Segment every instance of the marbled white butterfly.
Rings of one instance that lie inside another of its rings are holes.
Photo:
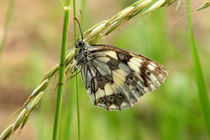
[[[101,107],[107,110],[120,110],[131,107],[137,102],[138,98],[146,93],[154,90],[158,88],[164,81],[168,75],[168,72],[166,68],[154,61],[141,55],[126,51],[119,48],[108,45],[90,45],[84,42],[82,37],[82,40],[78,41],[76,45],[77,51],[75,58],[78,67],[80,67],[83,81],[88,94],[93,104],[99,107]]]

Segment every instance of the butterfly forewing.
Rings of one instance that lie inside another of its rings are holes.
[[[85,64],[82,64],[82,78],[84,82],[86,88],[91,100],[96,106],[104,108],[107,110],[121,110],[133,106],[142,95],[159,87],[163,83],[166,78],[168,74],[168,70],[156,62],[149,59],[143,56],[120,49],[112,46],[104,45],[94,45],[86,47],[87,54],[87,60]]]

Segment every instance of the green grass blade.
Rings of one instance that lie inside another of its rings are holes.
[[[78,75],[76,75],[76,84],[75,82],[76,86],[76,97],[77,111],[77,118],[78,132],[78,140],[80,140],[80,113],[79,100],[78,85]],[[76,20],[74,20],[74,39],[75,45],[77,42],[77,31],[76,24]],[[77,1],[73,0],[73,15],[75,19],[76,17],[76,2]]]
[[[80,140],[80,136],[81,138],[80,133],[80,112],[79,99],[78,85],[78,74],[76,77],[76,94],[77,108],[77,117],[78,131],[78,140]]]
[[[210,139],[210,108],[209,104],[207,88],[206,88],[203,76],[202,71],[200,64],[199,56],[198,55],[195,41],[193,31],[191,15],[190,0],[186,0],[187,6],[188,20],[190,36],[191,44],[192,53],[194,64],[195,77],[196,79],[199,96],[199,100],[200,98],[201,105],[203,112],[204,117],[207,130],[209,139]]]
[[[76,46],[77,40],[77,28],[75,27],[77,27],[76,23],[77,25],[76,20],[74,20],[74,42]],[[73,0],[73,15],[75,19],[76,17],[76,2],[77,1]]]
[[[86,16],[85,15],[86,11],[85,13],[86,9],[86,2],[88,1],[84,0],[81,0],[81,4],[82,16],[82,28],[81,26],[83,32],[84,30],[84,29],[86,18],[85,20]]]
[[[14,7],[14,0],[10,0],[9,2],[8,9],[5,22],[4,25],[3,32],[3,36],[0,42],[0,56],[1,54],[6,41],[8,31],[9,25],[12,15]]]
[[[64,124],[65,124],[64,128],[63,132],[64,130],[64,135],[63,133],[64,140],[69,140],[71,137],[72,131],[73,117],[73,113],[74,107],[76,100],[75,94],[72,94],[71,95],[68,101],[67,110],[66,119]],[[70,90],[71,94],[73,92],[71,92],[72,90],[72,86],[71,88],[72,82],[68,82],[68,94]],[[76,82],[76,79],[75,80]]]
[[[52,139],[54,140],[58,140],[59,136],[59,130],[61,114],[62,100],[63,85],[64,77],[65,66],[64,63],[65,63],[66,51],[68,35],[69,22],[70,8],[68,8],[70,5],[70,0],[66,0],[66,5],[67,7],[65,8],[64,19],[63,27],[62,44],[61,49],[60,62],[59,79],[58,89],[57,94],[56,109],[55,113],[53,135]]]

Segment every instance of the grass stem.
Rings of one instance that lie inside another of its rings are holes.
[[[199,57],[196,46],[193,30],[191,14],[190,0],[186,0],[187,6],[188,20],[190,36],[191,45],[193,61],[194,63],[194,69],[195,75],[198,91],[199,97],[201,104],[205,121],[207,131],[209,139],[210,139],[210,107],[209,103],[208,96],[207,88],[206,88],[203,76],[202,69],[200,63]]]
[[[76,97],[77,111],[77,118],[78,132],[78,140],[80,140],[80,115],[79,100],[78,85],[78,75],[76,75],[76,84],[75,82],[76,86]],[[74,20],[74,39],[75,45],[77,42],[77,31],[76,24],[76,20]],[[73,15],[75,19],[76,17],[76,2],[77,1],[73,0]]]
[[[6,17],[5,24],[4,22],[3,34],[2,38],[0,42],[0,56],[1,54],[6,41],[8,30],[9,26],[13,11],[14,7],[14,0],[9,0],[9,3]]]
[[[71,94],[71,95],[68,101],[67,109],[67,113],[64,129],[64,135],[63,133],[64,140],[69,140],[71,137],[72,130],[73,120],[73,113],[74,115],[73,111],[74,109],[74,105],[76,101],[76,99],[75,94]],[[69,90],[71,89],[71,84],[73,83],[69,82],[68,81],[67,93],[71,93],[69,92],[73,90]],[[76,82],[76,79],[75,80]]]
[[[57,95],[56,107],[54,124],[53,135],[52,139],[54,140],[58,140],[59,136],[59,130],[61,114],[62,100],[63,84],[64,78],[65,64],[66,51],[68,35],[69,22],[70,8],[68,8],[70,5],[70,0],[66,0],[66,7],[64,13],[63,33],[62,38],[61,52],[60,59],[60,60],[59,79]]]
[[[76,94],[77,108],[77,117],[78,131],[78,140],[80,140],[80,112],[79,99],[78,85],[78,76],[76,76]]]

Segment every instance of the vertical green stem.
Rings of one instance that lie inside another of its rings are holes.
[[[78,85],[78,76],[76,76],[76,92],[77,106],[77,116],[78,130],[78,140],[80,140],[80,112],[79,99]]]
[[[78,131],[78,140],[80,140],[80,113],[79,100],[78,85],[78,75],[76,75],[76,95],[77,109],[77,117]],[[74,39],[75,45],[77,42],[77,35],[76,24],[76,20],[74,20]],[[75,19],[76,17],[76,2],[77,1],[73,0],[73,15]]]
[[[11,18],[14,7],[14,0],[10,0],[9,2],[8,9],[5,21],[3,30],[3,34],[0,44],[0,56],[1,54],[1,53],[5,44],[7,36],[9,25]]]
[[[65,137],[61,140],[69,140],[71,136],[72,126],[73,114],[73,110],[76,99],[74,94],[73,93],[70,97],[69,101],[68,99],[67,112],[67,116],[64,128],[64,132],[63,137]],[[67,89],[68,87],[67,91],[72,91],[70,90],[71,88],[71,83],[69,82],[67,86],[68,86]]]
[[[196,45],[194,37],[193,30],[191,14],[190,0],[186,0],[187,6],[188,20],[190,35],[191,45],[192,53],[194,64],[195,77],[196,79],[198,91],[199,97],[201,104],[201,105],[203,112],[204,117],[207,130],[209,138],[210,140],[210,107],[209,103],[208,96],[207,88],[206,88],[202,72],[202,69],[201,69],[199,57],[197,52]]]
[[[82,16],[82,28],[81,26],[82,30],[83,31],[84,31],[85,21],[86,21],[85,17],[87,17],[85,15],[86,11],[85,13],[86,7],[86,0],[81,0],[81,4]]]
[[[54,124],[53,135],[52,139],[54,140],[58,140],[60,121],[61,116],[62,98],[63,86],[64,76],[65,64],[64,66],[65,60],[66,50],[68,35],[69,22],[70,8],[70,0],[66,0],[66,7],[64,9],[64,21],[63,26],[62,43],[61,49],[60,62],[59,79],[57,95],[56,107],[55,116]]]
[[[77,40],[77,31],[76,24],[77,24],[75,20],[74,21],[74,42],[76,46]],[[76,17],[76,2],[77,1],[73,0],[73,15],[75,19]]]

